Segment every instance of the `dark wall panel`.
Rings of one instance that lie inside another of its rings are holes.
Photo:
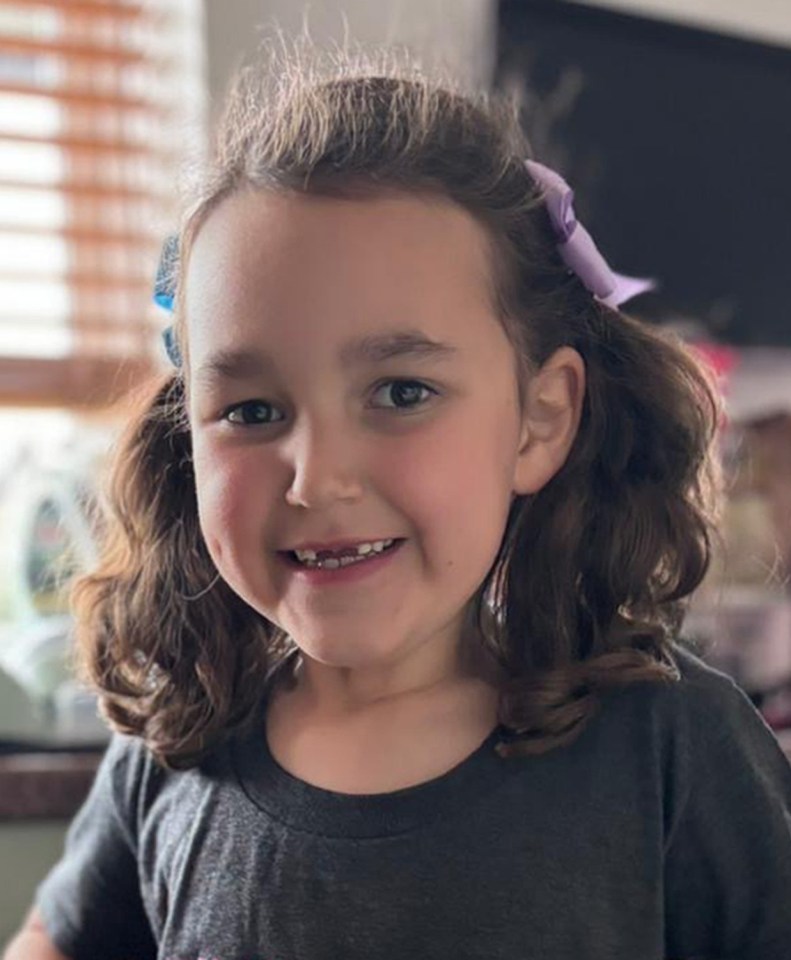
[[[555,0],[500,0],[496,84],[528,85],[525,125],[539,159],[556,165],[577,190],[577,209],[613,266],[620,271],[659,277],[663,290],[634,301],[633,312],[665,320],[688,316],[701,321],[716,338],[736,344],[791,344],[791,50]]]

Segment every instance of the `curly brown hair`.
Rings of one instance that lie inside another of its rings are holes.
[[[574,347],[586,363],[587,389],[577,436],[564,466],[538,494],[514,498],[496,559],[468,608],[484,648],[502,670],[499,721],[516,735],[499,745],[503,756],[547,751],[576,737],[610,689],[641,681],[668,681],[678,677],[672,654],[688,597],[707,574],[719,513],[721,478],[715,447],[722,403],[711,376],[679,338],[598,303],[561,261],[545,206],[523,163],[530,151],[519,122],[520,106],[513,94],[472,93],[445,76],[441,82],[391,51],[354,55],[337,50],[327,57],[294,49],[241,70],[229,96],[212,159],[197,185],[181,229],[175,331],[185,366],[190,362],[183,312],[183,283],[192,243],[208,215],[224,197],[241,188],[346,196],[387,189],[447,196],[483,223],[490,242],[493,302],[519,362],[521,395],[530,376],[562,345]],[[244,602],[218,575],[199,529],[183,368],[161,376],[142,396],[117,447],[105,504],[104,549],[99,567],[74,584],[78,660],[112,728],[142,737],[161,764],[187,768],[254,717],[264,692],[276,676],[287,679],[298,649],[291,638]]]

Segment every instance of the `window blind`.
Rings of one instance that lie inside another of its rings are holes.
[[[0,404],[99,408],[111,403],[153,369],[158,360],[157,326],[162,322],[151,302],[151,289],[162,239],[174,229],[174,186],[186,149],[199,151],[203,137],[204,83],[199,0],[5,0],[0,8]]]

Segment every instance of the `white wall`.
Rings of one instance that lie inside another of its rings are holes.
[[[228,78],[244,56],[255,51],[263,27],[275,21],[290,36],[299,33],[306,16],[311,37],[321,44],[330,41],[343,41],[346,25],[351,39],[364,45],[382,43],[404,45],[427,64],[439,59],[466,81],[487,86],[493,63],[496,7],[493,0],[311,0],[204,0],[207,40],[208,83],[213,104],[222,97]]]
[[[606,7],[633,14],[655,17],[743,36],[767,42],[791,46],[791,0],[584,0],[588,5]]]
[[[473,83],[487,85],[494,59],[496,0],[204,0],[207,36],[209,89],[213,102],[221,99],[229,77],[244,55],[254,52],[263,26],[276,22],[289,34],[297,34],[306,15],[312,37],[319,42],[343,39],[345,28],[353,39],[365,43],[393,43],[406,45],[414,53],[429,60],[440,58],[465,79]],[[590,4],[645,16],[655,17],[779,44],[791,46],[791,0],[577,0]]]
[[[464,79],[484,86],[488,85],[493,63],[495,42],[496,0],[308,0],[203,0],[205,8],[209,91],[214,104],[221,100],[230,74],[245,55],[255,52],[262,26],[276,21],[288,35],[298,33],[306,14],[311,36],[318,42],[343,39],[346,20],[350,37],[360,43],[401,43],[428,62],[439,57]],[[624,12],[670,20],[770,42],[791,46],[791,0],[582,0],[590,4],[620,10]]]

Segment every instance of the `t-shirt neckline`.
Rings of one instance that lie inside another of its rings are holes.
[[[501,778],[505,763],[495,750],[496,743],[507,738],[507,730],[498,724],[468,757],[444,773],[428,781],[391,792],[371,794],[348,794],[326,789],[301,780],[284,769],[272,755],[266,736],[265,713],[262,709],[251,732],[232,742],[232,760],[236,776],[250,801],[257,807],[282,823],[300,830],[327,836],[364,838],[391,835],[411,831],[427,824],[439,817],[448,817],[466,808],[480,796],[489,792]]]

